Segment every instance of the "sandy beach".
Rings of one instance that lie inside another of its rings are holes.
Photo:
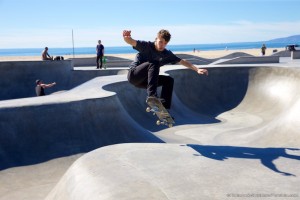
[[[218,50],[202,51],[200,50],[195,52],[191,51],[183,52],[173,52],[176,54],[185,54],[192,55],[204,58],[212,59],[215,58],[219,58],[233,53],[240,52],[246,53],[255,56],[260,56],[261,52],[259,48],[255,48],[257,49],[246,49],[222,50]],[[41,60],[41,56],[0,56],[0,61],[32,61]],[[111,56],[123,58],[128,59],[134,59],[135,55],[135,53],[130,53],[132,54],[104,54],[107,56]],[[281,51],[285,49],[283,48],[268,48],[266,51],[266,56],[272,55],[274,50]],[[88,58],[95,57],[95,55],[93,54],[86,54],[84,55],[75,55],[75,58]],[[73,58],[73,55],[61,55],[66,59]],[[53,56],[58,56],[56,55],[50,55]]]

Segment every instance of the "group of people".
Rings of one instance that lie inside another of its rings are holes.
[[[204,69],[198,68],[188,61],[180,58],[174,54],[169,50],[165,49],[171,38],[170,31],[162,29],[157,34],[154,42],[140,40],[136,40],[131,37],[131,30],[123,30],[123,37],[124,41],[138,51],[134,60],[130,65],[127,77],[129,82],[134,86],[138,88],[143,88],[147,90],[148,97],[157,97],[163,99],[162,102],[166,109],[170,109],[171,105],[174,80],[171,76],[161,75],[159,73],[161,67],[167,64],[174,64],[178,63],[194,71],[200,75],[208,75],[208,70]],[[103,65],[104,47],[99,39],[96,48],[96,55],[97,53],[96,61],[97,69],[102,69]],[[36,80],[36,90],[37,96],[45,95],[44,89],[55,85],[57,83],[45,84],[40,80]],[[53,59],[48,53],[48,48],[46,47],[42,54],[43,60]],[[162,87],[161,94],[157,95],[157,88],[161,86]]]

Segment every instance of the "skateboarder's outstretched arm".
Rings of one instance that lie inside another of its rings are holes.
[[[124,41],[134,47],[135,47],[137,43],[136,40],[132,39],[131,36],[131,31],[129,30],[125,30],[124,29],[123,34]]]
[[[196,67],[191,63],[187,61],[182,59],[179,63],[180,64],[193,70],[197,72],[197,73],[202,75],[203,74],[208,75],[208,70],[206,69],[200,69]]]
[[[49,88],[57,84],[55,83],[57,82],[54,82],[49,84],[45,84],[43,83],[39,85],[44,88]]]

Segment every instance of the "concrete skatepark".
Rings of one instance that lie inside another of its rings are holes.
[[[253,63],[254,58],[232,58],[232,64],[228,57],[212,60],[182,55],[186,59],[209,70],[209,76],[200,76],[192,71],[176,65],[163,67],[160,71],[175,78],[172,111],[176,123],[174,127],[157,126],[155,117],[145,111],[146,106],[145,102],[146,94],[144,90],[133,88],[126,80],[126,66],[120,68],[121,63],[131,62],[127,60],[118,60],[116,67],[100,71],[82,63],[78,66],[71,60],[52,62],[0,62],[1,73],[0,132],[0,199],[165,199],[258,199],[264,197],[268,199],[300,199],[300,139],[299,135],[300,125],[300,91],[300,60],[277,55],[277,62],[269,62]],[[47,82],[56,81],[58,86],[45,91],[53,94],[43,97],[34,97],[34,80],[40,78]]]

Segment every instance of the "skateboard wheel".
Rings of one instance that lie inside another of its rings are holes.
[[[159,125],[161,124],[160,120],[157,120],[156,124]]]
[[[170,124],[168,125],[170,129],[171,128],[173,127],[173,124]]]
[[[151,110],[150,106],[149,108],[148,106],[146,109],[146,112],[150,112]]]

